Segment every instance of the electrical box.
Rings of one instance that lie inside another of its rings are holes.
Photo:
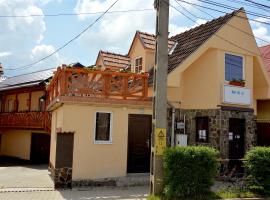
[[[187,146],[187,135],[185,134],[176,134],[175,137],[176,135],[175,140],[176,147],[177,146]]]

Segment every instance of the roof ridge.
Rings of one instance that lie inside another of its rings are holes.
[[[129,58],[130,57],[126,54],[123,54],[112,52],[100,50],[100,53],[110,54],[113,55],[125,57]]]

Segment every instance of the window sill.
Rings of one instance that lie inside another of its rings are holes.
[[[113,144],[112,141],[94,141],[94,144]]]

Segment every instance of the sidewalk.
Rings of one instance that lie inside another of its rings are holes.
[[[43,191],[21,192],[6,192],[0,193],[0,200],[16,200],[20,199],[25,200],[104,200],[102,199],[111,200],[146,200],[147,195],[149,191],[148,187],[144,186],[139,186],[135,187],[108,187],[86,188],[77,188],[70,190],[48,191]]]

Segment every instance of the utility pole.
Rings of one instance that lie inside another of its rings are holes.
[[[169,9],[169,0],[155,0],[156,18],[156,38],[155,61],[154,73],[153,106],[153,120],[152,118],[153,128],[151,140],[152,141],[151,154],[151,175],[150,194],[161,194],[163,190],[163,152],[166,147],[166,141],[167,119],[167,79],[168,57],[168,31]]]

